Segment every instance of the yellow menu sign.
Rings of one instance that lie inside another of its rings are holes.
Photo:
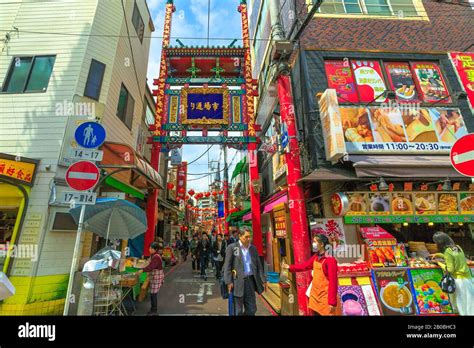
[[[33,181],[36,167],[36,163],[32,163],[3,158],[0,157],[0,176],[12,179],[16,181],[24,184],[31,185]]]

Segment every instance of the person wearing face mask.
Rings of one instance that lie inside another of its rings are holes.
[[[309,260],[297,265],[291,265],[283,264],[282,267],[292,272],[300,272],[313,270],[313,276],[309,302],[309,308],[318,315],[330,316],[341,315],[341,309],[337,292],[338,288],[337,267],[337,260],[333,257],[329,255],[328,250],[330,247],[330,243],[327,237],[321,234],[317,234],[313,236],[312,248],[315,253]]]

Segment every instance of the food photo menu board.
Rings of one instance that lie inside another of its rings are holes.
[[[339,106],[345,143],[347,152],[352,154],[383,153],[448,153],[455,141],[468,133],[464,120],[459,109],[451,108],[424,108],[418,107],[414,108],[392,107],[351,107]]]
[[[439,284],[444,275],[440,268],[431,268],[429,269],[411,269],[410,274],[413,291],[416,297],[415,301],[418,313],[423,315],[432,314],[449,314],[453,313],[453,308],[448,295],[440,288]]]
[[[460,215],[465,215],[474,214],[474,192],[463,192],[424,191],[420,192],[346,192],[349,201],[346,216],[389,215]]]
[[[380,301],[383,314],[386,315],[415,315],[415,305],[413,296],[410,290],[410,283],[407,269],[391,268],[392,269],[377,270],[373,270],[373,277],[377,292],[378,297]]]

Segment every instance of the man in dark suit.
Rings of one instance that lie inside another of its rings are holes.
[[[266,288],[266,277],[263,266],[255,246],[250,243],[251,237],[249,229],[245,227],[239,231],[239,241],[229,245],[226,251],[224,270],[224,280],[227,286],[229,293],[233,290],[237,315],[243,315],[254,316],[257,310],[255,292],[261,294]]]

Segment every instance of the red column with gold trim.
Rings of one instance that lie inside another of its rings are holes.
[[[166,116],[165,114],[166,110],[165,105],[166,101],[165,94],[167,73],[166,54],[165,48],[169,47],[171,28],[172,14],[175,10],[175,7],[172,1],[168,1],[166,8],[164,28],[160,69],[160,74],[158,79],[153,82],[156,87],[155,94],[157,97],[157,101],[155,113],[155,128],[154,135],[165,135],[161,128]],[[158,189],[149,190],[146,209],[147,223],[147,230],[145,234],[144,245],[144,255],[149,257],[149,245],[154,241],[158,215]],[[151,164],[154,169],[159,171],[159,163],[161,148],[161,143],[154,143],[152,147],[151,160]]]
[[[297,265],[310,258],[310,243],[308,225],[303,189],[297,181],[302,178],[299,145],[297,139],[296,121],[295,116],[293,97],[292,98],[290,77],[285,75],[278,76],[278,92],[282,122],[286,123],[289,140],[289,150],[285,155],[288,173],[287,177],[290,218],[292,223],[292,239],[293,247],[294,261]],[[310,314],[307,307],[308,299],[305,293],[310,282],[310,272],[300,272],[296,274],[296,281],[299,312],[301,316]]]

